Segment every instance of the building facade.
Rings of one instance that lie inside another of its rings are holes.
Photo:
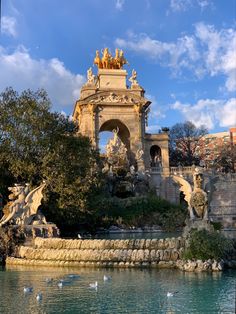
[[[200,139],[198,144],[197,153],[199,157],[203,163],[207,167],[209,167],[214,164],[214,162],[220,154],[220,153],[224,147],[228,145],[229,147],[233,145],[236,145],[236,127],[231,127],[229,131],[210,134],[207,134]]]

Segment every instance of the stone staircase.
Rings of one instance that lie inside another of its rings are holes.
[[[183,253],[185,242],[183,238],[179,237],[177,238],[155,239],[139,239],[117,240],[69,240],[57,238],[35,238],[33,246],[20,246],[15,257],[8,257],[6,261],[7,265],[54,266],[77,266],[110,267],[166,267],[168,268],[176,266],[176,261],[180,259]]]

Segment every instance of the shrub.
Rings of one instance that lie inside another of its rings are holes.
[[[204,229],[200,230],[193,229],[190,234],[187,247],[184,253],[184,259],[199,259],[203,260],[212,259],[221,259],[226,255],[228,251],[232,250],[233,246],[232,245],[232,241],[226,238],[220,233],[216,231],[210,232]]]
[[[183,227],[187,215],[187,211],[181,207],[172,204],[165,200],[163,200],[154,195],[151,194],[146,197],[132,197],[124,199],[120,199],[115,197],[102,198],[98,198],[93,205],[96,209],[96,213],[93,217],[96,221],[97,226],[108,227],[113,224],[120,225],[124,227],[142,227],[145,225],[158,225],[167,230],[174,230],[178,227]]]
[[[222,223],[220,222],[211,222],[212,227],[213,225],[214,230],[217,230],[215,231],[219,230],[219,232],[222,228]]]

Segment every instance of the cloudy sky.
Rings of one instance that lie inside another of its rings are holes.
[[[164,126],[171,126],[178,122],[190,120],[197,125],[205,124],[211,133],[228,130],[230,126],[236,125],[236,0],[69,0],[0,0],[2,4],[0,47],[0,91],[10,86],[19,91],[29,88],[36,89],[42,87],[46,89],[53,103],[53,109],[70,115],[82,85],[86,80],[86,71],[92,64],[96,49],[108,47],[113,54],[116,47],[123,49],[129,64],[126,68],[130,75],[134,68],[138,74],[138,81],[146,91],[146,97],[152,101],[152,109],[150,113],[148,131],[152,133]],[[97,69],[93,67],[95,75]]]

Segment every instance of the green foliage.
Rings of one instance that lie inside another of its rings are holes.
[[[0,96],[0,169],[4,176],[1,176],[0,184],[2,188],[2,193],[6,191],[6,187],[14,183],[29,182],[33,187],[41,183],[45,179],[48,185],[44,191],[45,197],[43,205],[43,210],[48,219],[56,223],[60,226],[78,223],[80,219],[80,214],[87,211],[88,198],[100,188],[99,173],[94,166],[98,160],[98,153],[94,151],[88,138],[77,134],[77,127],[68,118],[58,113],[50,112],[51,104],[45,91],[41,90],[34,92],[30,90],[24,91],[20,95],[12,89],[8,87]]]
[[[189,243],[187,249],[185,250],[184,257],[186,259],[199,259],[203,260],[212,259],[219,259],[224,257],[232,248],[232,241],[226,238],[220,233],[216,231],[212,232],[208,231],[204,229],[199,231],[197,230],[192,230],[190,234]]]
[[[214,230],[219,231],[222,229],[222,223],[220,222],[211,222],[212,227],[213,225]]]
[[[164,229],[170,231],[183,226],[185,220],[187,215],[187,211],[179,206],[174,205],[153,195],[150,195],[146,197],[131,197],[126,199],[98,197],[93,202],[93,206],[97,209],[94,215],[95,223],[108,227],[113,224],[125,227],[142,227],[146,225],[152,226],[153,225],[159,225]]]

